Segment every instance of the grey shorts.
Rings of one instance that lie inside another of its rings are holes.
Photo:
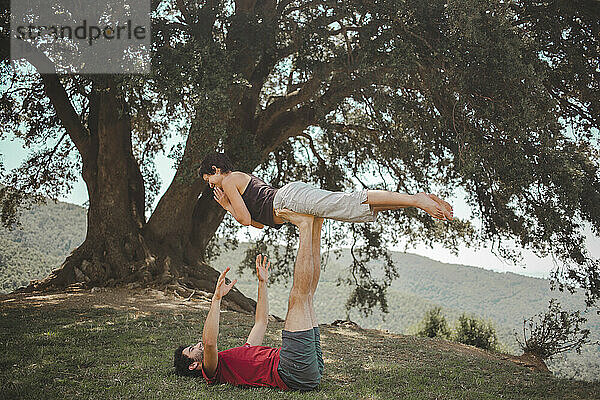
[[[296,181],[285,185],[277,191],[274,197],[273,204],[273,209],[284,208],[297,212],[346,222],[371,222],[375,221],[377,212],[372,209],[370,205],[365,203],[367,199],[367,190],[363,190],[349,193],[345,192],[334,192],[318,188],[312,185],[302,182]]]
[[[280,358],[278,370],[280,377],[289,388],[295,390],[306,391],[315,389],[320,382],[322,376],[324,365],[320,343],[320,334],[318,326],[308,330],[293,332],[282,330],[282,346],[280,352]]]

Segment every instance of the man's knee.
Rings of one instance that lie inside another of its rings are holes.
[[[290,292],[289,299],[289,304],[301,304],[305,303],[308,304],[312,298],[312,292],[310,287],[306,287],[302,286],[298,287],[297,286],[293,286]]]

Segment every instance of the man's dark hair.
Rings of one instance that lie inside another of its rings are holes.
[[[179,346],[175,351],[174,356],[174,360],[175,374],[182,376],[188,376],[195,377],[202,376],[202,372],[199,370],[190,370],[189,367],[194,361],[194,360],[184,355],[182,352],[182,350],[189,346]]]
[[[198,175],[201,179],[204,174],[212,175],[216,172],[212,168],[213,165],[221,169],[222,174],[223,173],[231,172],[234,168],[233,164],[226,154],[212,151],[205,157],[201,164],[201,166],[198,170]]]

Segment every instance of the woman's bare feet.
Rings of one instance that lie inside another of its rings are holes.
[[[429,193],[428,196],[442,206],[444,210],[444,214],[445,216],[448,220],[452,220],[453,218],[453,209],[451,205],[434,194]]]
[[[424,192],[414,194],[416,202],[416,207],[422,209],[433,217],[437,219],[446,219],[443,207],[437,202]]]
[[[289,222],[299,227],[302,225],[312,224],[315,218],[313,215],[301,214],[292,211],[288,209],[276,209],[275,212],[276,215],[284,220]]]

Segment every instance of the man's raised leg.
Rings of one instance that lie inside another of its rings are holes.
[[[321,237],[322,224],[324,219],[320,217],[314,217],[312,236],[313,270],[313,276],[311,288],[312,292],[310,299],[310,309],[315,339],[315,349],[317,354],[319,374],[322,376],[324,367],[324,364],[320,342],[320,332],[314,308],[314,302],[313,302],[320,276],[320,265],[321,257],[320,253]]]
[[[320,265],[321,258],[320,254],[321,236],[321,232],[324,219],[320,217],[315,217],[313,222],[312,239],[313,268],[313,276],[312,280],[311,289],[312,294],[310,298],[310,308],[313,327],[318,327],[318,323],[314,309],[313,303],[314,295],[316,291],[320,275],[321,270]]]
[[[288,210],[277,210],[275,214],[296,225],[300,231],[299,247],[293,274],[293,285],[289,295],[288,310],[282,333],[282,344],[278,369],[279,376],[289,388],[300,390],[311,390],[317,388],[322,376],[322,368],[316,345],[315,331],[319,329],[313,327],[312,315],[311,311],[312,305],[314,264],[312,239],[314,219],[312,215],[297,214]]]
[[[310,215],[299,214],[286,210],[278,210],[278,215],[284,219],[296,225],[299,229],[299,246],[294,269],[293,278],[293,285],[289,295],[288,308],[284,326],[284,330],[292,332],[307,330],[313,328],[313,323],[311,311],[314,265],[312,236],[314,217]]]

